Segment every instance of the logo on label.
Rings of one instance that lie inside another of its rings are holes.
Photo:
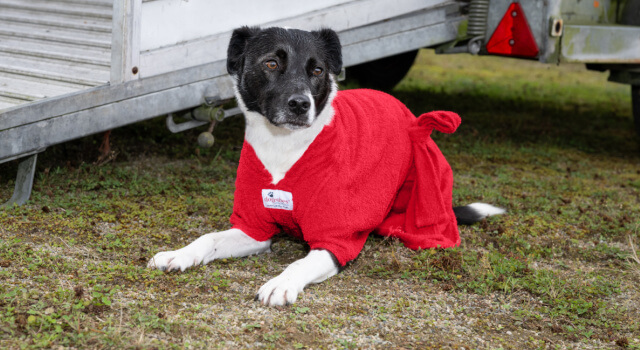
[[[293,210],[293,204],[292,193],[284,191],[278,190],[274,190],[262,189],[262,195],[263,203],[265,208],[276,209],[289,210]]]

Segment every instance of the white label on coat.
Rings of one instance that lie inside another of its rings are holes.
[[[279,190],[275,190],[263,189],[262,194],[263,203],[265,208],[276,209],[289,210],[293,210],[293,204],[292,193],[284,191]]]

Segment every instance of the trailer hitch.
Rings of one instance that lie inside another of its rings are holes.
[[[233,99],[223,100],[216,96],[211,97],[205,97],[205,104],[182,113],[172,113],[168,114],[166,121],[167,128],[173,133],[179,133],[194,128],[209,124],[208,130],[201,133],[198,137],[198,143],[201,147],[206,148],[213,146],[215,140],[212,133],[216,125],[220,122],[225,119],[242,113],[239,107],[228,107],[233,101]],[[180,123],[175,123],[174,116],[178,116],[184,119],[189,119],[188,121]]]

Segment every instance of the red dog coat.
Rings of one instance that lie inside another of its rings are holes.
[[[456,219],[452,209],[452,190],[453,180],[451,168],[430,135],[433,129],[448,133],[453,133],[461,122],[456,113],[439,111],[427,113],[417,118],[398,100],[381,92],[370,90],[339,91],[332,104],[335,111],[332,121],[323,129],[299,160],[292,166],[281,181],[274,185],[270,174],[259,160],[250,144],[245,141],[238,168],[233,213],[231,218],[232,225],[258,241],[265,241],[282,231],[305,240],[312,249],[325,249],[331,252],[342,266],[358,256],[370,232],[399,238],[408,248],[415,249],[457,246],[460,242]]]

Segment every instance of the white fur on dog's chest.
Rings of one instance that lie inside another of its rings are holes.
[[[331,122],[335,111],[330,104],[337,91],[337,86],[333,85],[327,104],[317,118],[309,128],[296,130],[290,130],[272,125],[265,117],[256,112],[248,111],[237,93],[239,105],[245,112],[246,128],[245,139],[253,148],[258,158],[272,177],[272,184],[276,184],[283,179],[291,167],[298,161],[325,126]]]

